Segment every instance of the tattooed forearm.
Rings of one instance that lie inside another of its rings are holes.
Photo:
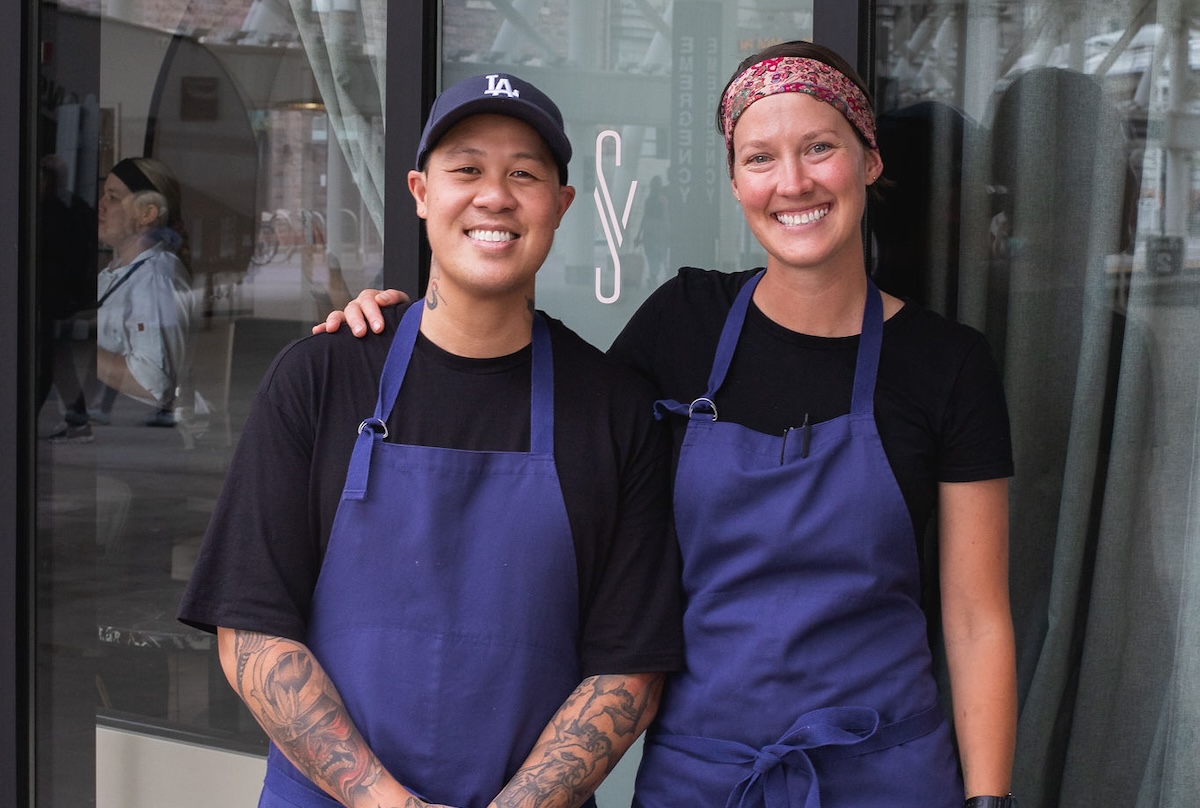
[[[336,689],[324,670],[306,647],[293,641],[252,632],[234,631],[232,649],[234,676],[232,685],[273,742],[307,777],[345,805],[363,804],[372,788],[388,775],[352,721]],[[404,808],[426,805],[401,788]],[[364,804],[402,808],[400,799],[380,803],[376,798]]]
[[[661,692],[663,676],[658,674],[596,676],[585,680],[564,703],[543,732],[536,746],[524,764],[493,803],[496,808],[572,808],[581,804],[595,789],[654,716]]]

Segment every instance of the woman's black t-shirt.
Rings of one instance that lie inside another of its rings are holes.
[[[977,481],[1011,476],[1013,469],[1007,409],[1001,379],[982,334],[908,301],[901,310],[885,322],[875,397],[875,420],[889,461],[910,512],[919,542],[936,507],[938,483]],[[731,366],[717,398],[720,417],[762,433],[781,435],[790,427],[826,421],[849,412],[859,337],[823,338],[793,332],[769,320],[752,302]],[[658,397],[689,403],[706,392],[710,369],[724,321],[739,290],[758,270],[728,273],[684,267],[646,301],[611,346],[609,355],[636,370],[655,385]],[[670,415],[677,454],[687,419]]]

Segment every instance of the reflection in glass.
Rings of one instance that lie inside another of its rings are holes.
[[[112,773],[113,738],[122,730],[251,753],[265,752],[265,739],[225,683],[210,636],[178,624],[174,615],[251,397],[270,360],[289,340],[306,335],[314,318],[382,279],[384,2],[357,5],[261,0],[215,4],[129,0],[68,2],[41,5],[38,125],[39,180],[37,289],[38,309],[35,701],[38,805],[93,805]],[[134,776],[103,795],[129,805],[153,779]]]
[[[168,166],[160,161],[144,158],[123,160],[112,168],[104,182],[98,207],[99,241],[112,251],[113,258],[97,277],[97,373],[102,389],[96,418],[111,422],[111,406],[116,395],[123,394],[153,406],[156,410],[145,423],[156,426],[172,426],[176,423],[179,386],[189,372],[188,331],[193,322],[191,274],[186,264],[187,236],[182,224],[180,185]],[[87,436],[91,435],[89,424],[83,424]]]

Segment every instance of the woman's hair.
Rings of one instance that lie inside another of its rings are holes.
[[[179,183],[168,167],[160,161],[145,157],[131,160],[155,189],[137,192],[136,201],[140,204],[152,203],[159,209],[159,215],[154,224],[158,228],[165,227],[176,229],[181,223],[180,209],[181,205],[181,193]]]
[[[874,109],[873,100],[865,82],[855,69],[841,56],[829,48],[809,41],[795,40],[770,46],[748,57],[741,62],[728,80],[721,94],[721,100],[715,112],[715,121],[718,132],[723,136],[727,134],[724,130],[723,110],[726,97],[732,85],[745,71],[764,60],[785,57],[805,58],[821,62],[833,68],[847,77],[863,94],[871,108],[871,116],[874,117]],[[731,171],[733,163],[732,139],[730,136],[727,151],[727,161]],[[860,141],[869,148],[871,147],[857,127],[852,126]]]
[[[131,159],[137,168],[154,187],[154,190],[137,191],[134,201],[135,205],[154,204],[160,213],[152,226],[156,238],[164,243],[190,269],[190,248],[181,213],[182,194],[180,184],[171,169],[164,162],[151,158],[142,157]]]
[[[133,203],[140,217],[147,207],[153,206],[157,213],[155,220],[150,224],[150,229],[159,229],[166,228],[169,220],[170,206],[163,194],[155,190],[146,190],[133,193]]]

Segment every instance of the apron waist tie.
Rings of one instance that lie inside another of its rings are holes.
[[[734,787],[726,803],[727,808],[820,808],[819,790],[813,760],[834,761],[889,748],[928,735],[944,721],[940,706],[936,704],[929,709],[891,724],[880,726],[878,712],[866,707],[833,707],[814,710],[800,716],[779,741],[757,750],[739,742],[721,739],[665,734],[656,735],[653,742],[713,763],[750,766],[752,771]]]

